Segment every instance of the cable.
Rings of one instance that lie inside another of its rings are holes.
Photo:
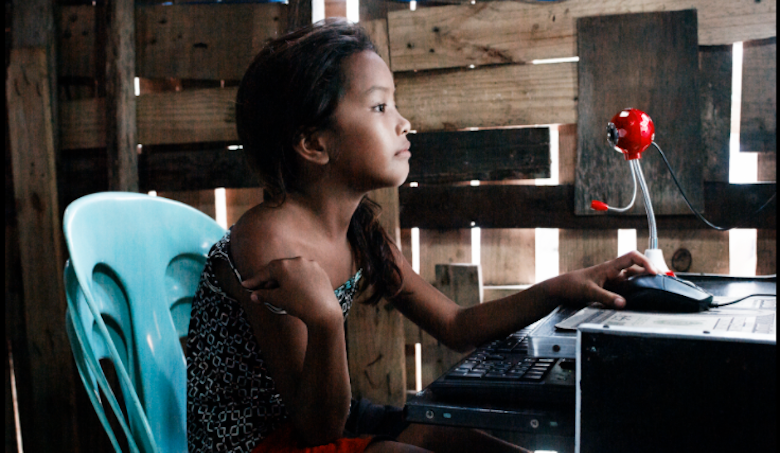
[[[720,304],[714,304],[712,303],[708,306],[711,308],[716,308],[725,306],[737,303],[742,301],[751,297],[776,297],[776,294],[752,294],[735,300]]]
[[[692,212],[703,222],[714,229],[723,231],[731,229],[735,227],[722,227],[714,225],[702,216],[699,212],[695,210],[687,197],[670,164],[667,158],[659,146],[653,141],[652,144],[659,152],[671,175],[685,201]],[[755,216],[760,212],[776,198],[776,191],[758,210],[751,214],[751,216]]]
[[[632,174],[633,186],[633,193],[632,198],[629,204],[622,208],[618,208],[607,206],[607,210],[610,211],[620,212],[624,212],[630,209],[634,204],[636,199],[637,189],[637,178],[635,168],[633,164],[634,161],[630,161],[630,169]]]

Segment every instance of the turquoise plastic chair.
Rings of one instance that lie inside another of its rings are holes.
[[[79,372],[100,420],[116,450],[121,451],[116,437],[109,426],[100,393],[100,389],[123,430],[132,452],[186,452],[186,363],[180,340],[187,335],[192,300],[209,249],[226,231],[213,220],[196,209],[172,200],[135,193],[106,192],[85,196],[71,203],[65,211],[63,226],[70,259],[65,268],[65,282],[68,305],[66,328]],[[127,412],[125,418],[100,366],[101,359],[109,359],[115,368]]]

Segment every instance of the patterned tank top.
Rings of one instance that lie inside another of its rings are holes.
[[[229,231],[211,248],[193,300],[187,343],[187,433],[189,453],[204,452],[236,452],[249,453],[256,445],[284,422],[287,416],[284,404],[268,371],[251,326],[240,303],[226,294],[214,274],[213,267],[216,260],[226,260],[238,279],[243,281],[235,267],[229,251],[230,235]],[[346,319],[356,293],[361,274],[360,269],[352,278],[335,290],[336,295]],[[276,314],[284,314],[284,311],[272,306],[267,307]]]

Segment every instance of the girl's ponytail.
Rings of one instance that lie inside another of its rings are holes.
[[[365,300],[365,304],[374,305],[383,297],[387,298],[395,296],[401,291],[403,284],[401,272],[395,261],[390,239],[378,220],[381,208],[378,204],[366,196],[361,202],[352,217],[348,233],[348,240],[356,252],[358,264],[362,269],[363,288],[371,287],[373,290],[370,296]]]

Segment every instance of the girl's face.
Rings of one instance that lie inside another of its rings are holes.
[[[405,181],[409,171],[410,144],[406,137],[411,124],[397,111],[394,98],[394,83],[392,74],[382,59],[373,51],[364,51],[346,58],[343,69],[347,83],[345,94],[339,103],[333,115],[334,125],[329,136],[329,145],[332,150],[330,163],[333,174],[338,176],[355,191],[367,191],[385,187],[397,187]]]

